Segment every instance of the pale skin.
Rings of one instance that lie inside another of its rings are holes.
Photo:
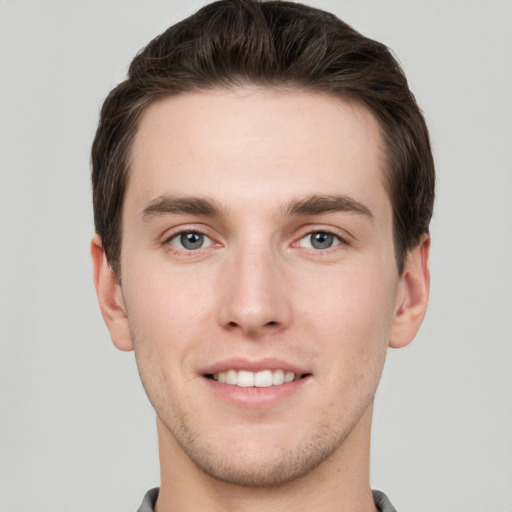
[[[426,234],[408,254],[404,273],[398,274],[392,236],[392,211],[384,179],[385,161],[379,127],[373,115],[360,104],[314,93],[249,87],[184,94],[158,101],[145,111],[131,151],[130,178],[123,209],[120,283],[113,275],[97,234],[91,244],[95,283],[101,310],[115,346],[122,350],[134,350],[143,384],[156,411],[161,467],[161,485],[157,511],[328,511],[375,512],[369,481],[369,449],[373,400],[388,347],[402,348],[413,339],[425,315],[429,290],[428,258],[430,241]],[[294,381],[258,388],[220,382],[226,370],[281,371],[294,374]]]

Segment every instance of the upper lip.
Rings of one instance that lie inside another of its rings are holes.
[[[265,370],[276,370],[280,369],[286,372],[292,372],[299,375],[310,373],[304,368],[292,363],[280,359],[272,358],[266,358],[255,360],[251,360],[244,358],[230,358],[212,364],[202,369],[200,373],[204,375],[212,375],[220,372],[224,372],[231,369],[240,370],[244,370],[254,372]]]

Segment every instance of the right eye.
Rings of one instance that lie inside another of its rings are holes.
[[[188,231],[184,232],[181,232],[177,234],[170,238],[169,243],[178,249],[188,251],[192,251],[205,248],[213,245],[213,241],[207,236],[201,233],[193,231]]]

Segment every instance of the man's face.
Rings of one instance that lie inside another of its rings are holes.
[[[145,113],[132,148],[130,180],[123,210],[122,271],[122,295],[141,378],[159,418],[161,435],[180,448],[201,468],[217,478],[244,485],[275,485],[303,475],[369,432],[372,402],[384,361],[394,319],[403,299],[402,282],[397,270],[392,239],[392,210],[384,182],[382,145],[378,124],[370,112],[359,104],[313,93],[241,88],[236,90],[185,94],[155,102]]]

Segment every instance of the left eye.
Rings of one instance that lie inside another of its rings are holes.
[[[311,232],[300,240],[300,244],[302,247],[311,248],[318,250],[327,249],[335,246],[341,244],[340,238],[333,234],[328,232],[323,231]]]
[[[201,233],[192,231],[190,232],[183,232],[176,235],[170,239],[170,243],[177,248],[182,249],[189,251],[197,250],[206,247],[210,246],[214,243],[209,237]]]

